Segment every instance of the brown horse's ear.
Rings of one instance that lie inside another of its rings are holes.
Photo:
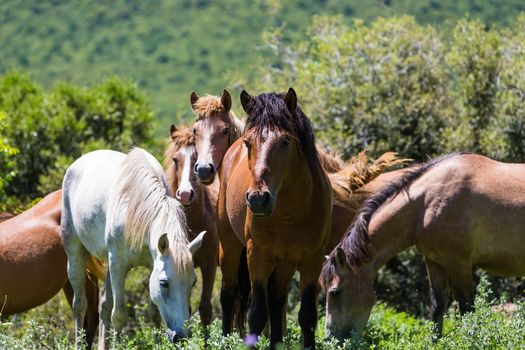
[[[221,103],[223,107],[226,112],[230,111],[232,104],[231,96],[228,90],[224,89],[223,90],[221,98]]]
[[[295,112],[297,105],[297,97],[296,93],[293,88],[290,87],[285,97],[284,96],[284,101],[287,107],[291,114],[293,114]]]
[[[344,250],[340,247],[339,246],[336,250],[335,258],[336,266],[341,267],[346,267],[347,265],[346,254],[345,256]]]
[[[162,234],[158,241],[158,251],[162,254],[163,254],[168,251],[167,250],[169,246],[169,242],[168,237],[166,233],[165,233],[163,234]]]
[[[248,106],[252,99],[252,97],[245,91],[247,90],[243,90],[240,95],[241,105],[242,105],[245,112],[248,113]]]
[[[177,130],[176,126],[173,123],[170,127],[170,134],[173,141],[175,137],[175,133]]]
[[[190,101],[192,108],[199,98],[199,96],[194,92],[196,91],[192,91],[190,95]]]

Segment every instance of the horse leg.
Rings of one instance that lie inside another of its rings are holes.
[[[108,341],[109,337],[110,325],[111,312],[113,305],[113,299],[111,282],[111,278],[109,273],[108,273],[104,282],[104,285],[100,292],[100,298],[99,302],[100,316],[101,322],[99,330],[98,349],[101,350],[105,349],[109,349],[109,345]]]
[[[271,329],[270,338],[270,348],[274,349],[277,343],[283,341],[283,332],[285,331],[286,327],[284,323],[286,312],[286,304],[290,281],[293,275],[295,269],[288,264],[279,264],[274,271],[270,278],[268,285],[268,306],[270,317],[270,325]]]
[[[469,264],[468,266],[457,266],[451,273],[451,277],[450,281],[453,294],[455,299],[458,301],[460,312],[462,315],[473,310],[474,299],[473,280],[472,268]]]
[[[199,313],[201,318],[202,324],[206,327],[210,325],[212,318],[212,310],[211,299],[213,290],[213,286],[216,272],[217,264],[216,259],[208,258],[200,264],[200,266],[202,277],[202,285],[201,298],[199,306]],[[210,254],[209,256],[217,256],[218,249],[214,249],[214,254]]]
[[[246,316],[249,304],[251,292],[250,278],[247,263],[246,248],[244,248],[241,255],[238,277],[239,285],[238,284],[239,295],[239,303],[237,311],[236,309],[235,321],[235,325],[241,337],[245,335],[245,330]],[[269,331],[266,327],[264,333],[264,334],[268,335]]]
[[[433,340],[436,340],[442,333],[443,319],[448,303],[449,274],[442,266],[432,261],[425,257],[424,259],[429,279],[431,310],[431,316],[434,323],[434,335]]]
[[[99,315],[98,311],[99,295],[98,281],[97,281],[96,277],[92,276],[86,279],[86,288],[87,300],[88,304],[87,307],[87,311],[85,321],[86,334],[86,338],[88,349],[91,349],[99,323]]]
[[[324,259],[322,252],[317,256],[313,256],[304,263],[299,270],[300,276],[301,304],[299,314],[299,323],[303,334],[304,348],[315,349],[315,331],[318,319],[317,308],[317,299],[319,291],[318,282],[319,277]]]
[[[265,254],[253,246],[253,241],[250,239],[247,243],[247,261],[251,284],[252,295],[248,317],[249,321],[250,334],[260,336],[266,325],[268,318],[267,300],[268,284],[269,279],[276,265],[271,263],[268,254]]]
[[[86,314],[87,307],[86,286],[86,265],[88,254],[77,236],[67,235],[63,236],[65,249],[68,257],[67,271],[69,281],[73,290],[73,295],[72,306],[75,322],[75,344],[76,348],[83,348],[84,338],[81,330],[84,328],[84,321]]]
[[[225,246],[222,240],[221,242],[220,261],[221,270],[223,275],[222,280],[220,299],[223,317],[222,318],[222,332],[224,336],[230,334],[232,329],[234,305],[235,303],[238,291],[238,277],[240,260],[243,247],[241,243],[237,240],[231,240]]]
[[[87,310],[84,322],[84,327],[86,330],[86,342],[88,350],[92,348],[92,346],[99,320],[98,309],[98,286],[95,281],[91,280],[88,276],[86,279]],[[64,293],[68,302],[71,307],[72,305],[74,294],[73,289],[69,281],[67,281],[63,288]]]
[[[111,279],[111,285],[113,297],[113,307],[111,315],[111,323],[118,335],[124,326],[126,321],[125,302],[125,279],[128,269],[127,262],[124,261],[125,258],[122,253],[125,250],[118,249],[112,250],[110,249],[108,254],[109,258],[109,272]]]

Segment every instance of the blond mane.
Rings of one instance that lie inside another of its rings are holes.
[[[331,152],[326,149],[320,144],[315,144],[319,154],[319,158],[322,168],[328,173],[335,173],[342,170],[345,164],[337,153],[333,151]]]
[[[221,98],[219,96],[215,96],[207,94],[207,95],[200,97],[193,103],[192,108],[193,112],[197,115],[197,118],[213,118],[217,112],[226,112],[221,102]],[[229,112],[229,117],[234,127],[234,132],[230,133],[230,144],[242,136],[244,128],[244,123],[235,116],[234,112],[231,109]]]
[[[116,218],[122,207],[126,205],[126,215],[124,227],[124,236],[130,248],[139,251],[146,245],[153,244],[149,242],[157,242],[162,234],[167,233],[173,260],[176,267],[181,273],[189,273],[193,267],[192,256],[187,247],[188,243],[186,220],[181,204],[169,195],[163,169],[156,159],[144,150],[139,148],[134,148],[127,156],[120,167],[114,192],[116,199],[113,203],[111,214],[112,219]]]
[[[353,192],[371,181],[385,171],[386,169],[395,165],[404,164],[412,160],[404,158],[398,158],[397,152],[387,152],[382,155],[376,160],[371,163],[365,151],[360,152],[357,156],[351,158],[342,169],[334,173],[328,174],[332,187],[334,202],[350,209],[353,209],[351,202],[351,196]]]

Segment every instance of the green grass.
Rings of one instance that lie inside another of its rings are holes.
[[[451,308],[445,320],[445,334],[436,342],[432,342],[432,325],[428,320],[419,319],[402,312],[398,312],[383,303],[379,303],[373,310],[369,323],[361,339],[349,339],[342,343],[324,337],[324,315],[320,317],[316,335],[316,342],[319,349],[339,349],[343,348],[364,349],[481,349],[525,349],[525,336],[523,331],[525,324],[525,304],[519,303],[516,311],[510,314],[493,311],[493,303],[487,300],[489,294],[486,283],[482,283],[476,301],[476,311],[460,318],[456,307]],[[70,309],[62,295],[58,295],[49,302],[24,314],[12,317],[0,324],[0,349],[73,349],[73,326]],[[141,285],[146,273],[145,269],[134,272],[129,280],[135,287],[128,293],[142,300],[137,304],[127,304],[130,316],[128,324],[121,337],[112,337],[112,349],[202,349],[205,344],[204,335],[198,315],[194,315],[189,323],[193,336],[185,342],[175,345],[169,343],[164,335],[164,330],[155,328],[146,320],[144,296]],[[212,349],[247,349],[237,334],[233,334],[228,337],[222,337],[220,320],[216,318],[210,328],[207,345]],[[300,349],[300,331],[295,310],[288,315],[288,330],[283,347],[287,349]],[[258,346],[260,350],[268,347],[270,341],[263,337]]]

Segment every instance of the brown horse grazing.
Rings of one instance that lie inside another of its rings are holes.
[[[44,303],[50,299],[63,289],[69,303],[71,305],[74,291],[68,281],[66,272],[67,260],[60,235],[61,199],[61,191],[57,191],[48,195],[32,208],[0,224],[0,315],[6,316],[26,311]],[[85,318],[87,345],[91,347],[98,325],[98,286],[96,280],[91,273],[86,285],[86,293],[88,297],[88,311]],[[94,261],[90,266],[91,270],[95,270],[97,266]]]
[[[472,267],[479,267],[499,276],[525,276],[525,262],[521,249],[525,241],[525,181],[525,165],[500,163],[482,156],[469,154],[451,154],[429,162],[409,171],[396,181],[382,188],[364,204],[342,242],[330,255],[325,263],[320,280],[327,293],[327,312],[326,327],[327,334],[342,338],[363,330],[375,301],[373,283],[377,270],[391,258],[408,247],[415,245],[424,256],[430,283],[432,317],[436,324],[436,331],[441,334],[443,317],[448,302],[449,290],[458,301],[461,313],[471,309],[473,300]]]
[[[207,186],[212,183],[221,166],[222,160],[227,150],[241,135],[244,127],[241,121],[237,119],[231,109],[232,104],[231,97],[228,91],[224,89],[221,97],[209,95],[200,97],[194,92],[191,93],[190,100],[193,112],[197,115],[197,119],[193,127],[193,131],[195,139],[195,146],[197,151],[198,157],[194,167],[194,171],[199,181]]]
[[[220,187],[217,212],[219,237],[221,241],[221,266],[223,273],[223,286],[221,292],[221,303],[223,310],[223,332],[227,334],[231,330],[232,313],[237,290],[241,255],[245,245],[252,294],[249,315],[249,327],[252,334],[260,335],[267,321],[269,311],[271,332],[270,343],[272,348],[282,340],[283,326],[283,311],[288,292],[288,285],[295,270],[300,271],[301,307],[299,313],[299,321],[303,334],[305,347],[315,347],[314,334],[317,321],[317,311],[318,279],[324,257],[324,251],[330,237],[332,191],[328,177],[321,166],[315,144],[313,129],[309,120],[298,106],[296,94],[292,88],[286,95],[270,93],[252,97],[243,91],[241,101],[244,109],[248,114],[244,137],[233,144],[224,157],[220,180]]]
[[[192,169],[196,161],[196,155],[194,141],[194,136],[190,128],[184,127],[177,128],[172,124],[170,131],[172,140],[165,153],[164,164],[171,193],[175,194],[176,198],[183,204],[187,219],[190,234],[189,241],[193,240],[199,232],[208,231],[199,250],[194,255],[195,265],[200,267],[202,276],[202,288],[199,311],[203,325],[208,326],[212,319],[212,310],[211,299],[216,270],[218,262],[219,243],[216,230],[215,207],[217,199],[217,192],[211,191],[213,186],[206,187],[198,183]]]

